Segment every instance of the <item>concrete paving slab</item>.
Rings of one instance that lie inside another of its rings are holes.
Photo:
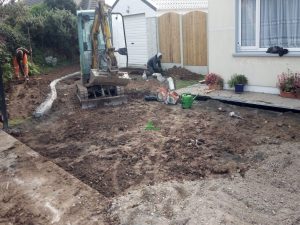
[[[300,100],[296,99],[284,98],[278,95],[262,93],[246,92],[242,94],[237,94],[231,90],[216,90],[206,94],[208,87],[202,84],[196,84],[191,86],[177,90],[177,94],[188,93],[192,93],[190,94],[206,97],[217,100],[234,102],[239,103],[255,105],[276,108],[281,109],[296,110],[296,111],[300,110]]]
[[[81,224],[90,225],[103,224],[102,212],[102,208],[105,198],[96,191],[83,183],[56,165],[40,155],[11,136],[0,130],[0,225],[5,224],[45,224],[83,225]]]

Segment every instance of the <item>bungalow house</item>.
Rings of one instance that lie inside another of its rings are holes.
[[[205,28],[205,36],[205,58],[207,58],[206,43],[206,16],[208,9],[208,0],[126,0],[116,0],[112,7],[112,13],[120,13],[123,15],[126,35],[129,59],[128,63],[129,67],[146,67],[147,60],[159,51],[163,51],[160,45],[160,38],[164,35],[165,43],[170,46],[168,53],[172,55],[172,50],[177,52],[177,61],[163,64],[166,67],[174,65],[183,65],[183,47],[182,39],[185,34],[181,29],[182,27],[182,17],[190,12],[195,11],[205,12]],[[171,28],[169,27],[165,30],[159,28],[159,18],[169,13],[170,13],[169,17],[163,18],[166,22],[165,25],[169,24],[170,20],[175,21],[175,22],[171,24],[176,24],[173,28],[172,35],[168,35],[171,32],[166,30]],[[123,34],[113,23],[114,43],[115,47],[123,47],[124,42],[119,40],[116,33]],[[174,38],[178,43],[171,46],[171,44]],[[118,59],[122,67],[125,61]],[[207,59],[205,67],[207,70]]]
[[[229,80],[232,74],[237,73],[246,75],[249,81],[248,91],[278,94],[279,92],[277,86],[277,75],[288,71],[288,69],[296,72],[300,71],[300,0],[209,0],[208,28],[209,50],[209,71],[219,74],[224,78],[225,82]],[[272,46],[280,46],[288,49],[289,53],[281,57],[277,55],[266,53],[267,49]],[[227,84],[224,88],[228,88]]]

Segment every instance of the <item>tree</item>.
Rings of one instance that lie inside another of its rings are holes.
[[[45,0],[45,4],[50,8],[53,9],[57,8],[55,9],[66,10],[71,11],[75,16],[76,12],[76,5],[73,0]]]
[[[28,7],[21,3],[18,3],[14,4],[5,4],[2,6],[0,6],[0,17],[3,23],[12,26],[10,27],[15,27],[22,18],[27,16],[29,13]]]
[[[61,1],[67,4],[57,4],[53,7],[51,7],[45,3],[38,4],[31,7],[26,6],[20,2],[13,4],[7,4],[4,0],[0,0],[0,18],[1,22],[0,29],[0,58],[5,58],[7,62],[3,67],[9,79],[12,71],[11,61],[16,49],[21,46],[27,48],[32,47],[33,51],[33,61],[39,65],[43,65],[45,62],[45,57],[50,55],[55,56],[62,60],[78,58],[78,50],[77,27],[76,16],[69,10],[58,8],[72,8],[72,4],[68,5],[68,0]],[[54,0],[47,0],[48,4],[50,2],[55,2]],[[75,5],[72,10],[75,12]],[[61,3],[59,0],[55,3]],[[30,66],[33,68],[34,64]]]
[[[39,8],[29,15],[23,17],[19,24],[22,33],[27,34],[29,28],[32,42],[34,43],[34,47],[36,48],[34,52],[37,53],[36,49],[42,49],[46,50],[52,54],[59,55],[63,55],[69,58],[72,58],[78,50],[78,44],[77,25],[76,16],[71,13],[70,11],[57,9],[53,9],[45,11]],[[45,13],[40,13],[42,11]]]
[[[5,5],[3,4],[15,3],[15,0],[0,0],[0,6]]]

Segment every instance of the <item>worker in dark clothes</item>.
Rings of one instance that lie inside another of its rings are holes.
[[[26,48],[21,47],[16,50],[16,54],[14,58],[14,62],[15,72],[16,77],[19,78],[19,71],[27,80],[28,78],[28,72],[29,74],[28,64],[27,55],[31,53],[31,49],[29,52]]]
[[[147,65],[147,69],[149,74],[152,75],[154,73],[162,73],[163,69],[162,71],[161,63],[162,55],[163,54],[159,53],[157,54],[148,60]]]

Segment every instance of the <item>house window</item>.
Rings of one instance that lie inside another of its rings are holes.
[[[279,46],[287,48],[291,51],[300,51],[300,0],[238,0],[239,4],[239,31],[238,50],[243,51],[266,51],[266,49],[272,46]]]

